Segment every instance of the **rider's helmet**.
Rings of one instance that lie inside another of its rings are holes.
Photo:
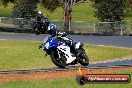
[[[42,11],[38,11],[37,17],[43,18],[43,14]]]
[[[53,36],[55,36],[56,35],[57,27],[55,24],[50,24],[48,27],[48,34],[49,34]]]
[[[41,11],[38,11],[37,15],[36,19],[37,17],[37,21],[42,21],[43,15]]]
[[[42,12],[40,11],[38,11],[38,14],[42,14]]]

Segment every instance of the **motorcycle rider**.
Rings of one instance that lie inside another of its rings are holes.
[[[62,40],[62,37],[66,37],[67,35],[67,33],[66,32],[62,32],[58,30],[57,31],[57,26],[55,24],[51,24],[48,26],[48,30],[47,31],[49,35],[51,35],[56,39],[62,41],[64,41],[66,45],[68,45],[70,48],[72,45],[72,41],[73,43],[72,39],[68,38],[69,39],[65,39],[63,38]]]
[[[48,26],[47,33],[51,36],[55,38],[55,39],[60,41],[64,41],[66,45],[70,46],[68,47],[72,46],[72,42],[73,42],[71,39],[65,40],[61,38],[67,36],[67,33],[65,32],[61,32],[57,30],[57,26],[55,24],[51,24]],[[41,45],[38,47],[41,48],[43,46]]]
[[[52,40],[49,38],[53,38],[54,36],[54,39],[58,40],[60,43],[61,45],[61,41],[64,42],[66,42],[64,43],[70,47],[70,51],[74,57],[74,54],[76,56],[76,60],[79,61],[80,61],[81,58],[79,57],[83,57],[82,54],[82,52],[80,52],[80,49],[76,48],[76,44],[77,46],[78,42],[73,42],[73,40],[67,37],[67,33],[63,32],[57,31],[57,26],[53,24],[51,24],[48,26],[48,30],[47,31],[49,35],[50,36],[46,37],[47,39],[45,40]],[[39,49],[43,47],[42,46],[43,44],[39,46]],[[70,64],[74,64],[73,65],[77,63],[78,62],[74,62]],[[85,65],[88,65],[88,62],[86,62]],[[48,41],[43,40],[46,42]],[[83,46],[82,43],[81,46]],[[47,54],[46,55],[47,57]]]
[[[34,22],[33,27],[34,30],[37,31],[37,34],[41,34],[42,32],[42,34],[46,32],[49,25],[49,22],[47,18],[43,16],[42,12],[40,11],[38,11],[38,13]]]
[[[51,23],[48,21],[48,18],[44,17],[43,14],[41,11],[38,11],[38,13],[36,17],[36,19],[39,24],[44,24],[45,23],[47,27],[49,26],[49,23]],[[45,22],[43,23],[43,22]]]
[[[45,56],[50,55],[52,60],[55,65],[62,68],[67,65],[74,65],[78,63],[79,63],[84,66],[88,65],[88,59],[85,53],[81,43],[79,42],[73,43],[69,37],[67,37],[67,33],[63,32],[57,31],[57,26],[53,24],[50,24],[48,27],[47,33],[48,31],[49,36],[45,37],[43,42],[41,46],[39,46],[39,50],[41,48],[43,48],[44,52],[45,50],[46,52]],[[67,41],[69,41],[70,44],[68,45]],[[70,49],[73,48],[74,48],[74,50]]]
[[[44,17],[41,11],[38,11],[38,13],[36,17],[36,20],[39,22],[41,22]]]
[[[74,43],[73,44],[73,40],[69,38],[61,38],[63,37],[67,37],[67,33],[65,32],[57,31],[57,26],[55,24],[51,24],[48,26],[48,30],[47,31],[49,35],[53,36],[56,40],[62,41],[66,42],[64,43],[70,47],[70,51],[74,53],[78,56],[81,54],[75,49],[75,47],[76,42]]]
[[[57,31],[57,26],[53,24],[50,24],[48,27],[48,31],[49,35],[51,35],[56,39],[61,40],[59,41],[64,41],[66,45],[68,45],[70,48],[70,52],[74,54],[75,54],[77,60],[80,60],[81,59],[80,56],[82,57],[82,52],[81,54],[80,49],[76,48],[76,46],[77,42],[73,42],[73,40],[69,38],[64,38],[67,37],[67,33],[65,32]],[[88,65],[88,62],[84,63],[87,65]],[[80,45],[83,46],[83,44]],[[73,63],[74,64],[77,62]],[[80,42],[79,41],[79,43],[80,43]]]
[[[48,34],[53,36],[54,38],[57,34],[57,26],[54,24],[50,24],[48,27],[47,32]]]

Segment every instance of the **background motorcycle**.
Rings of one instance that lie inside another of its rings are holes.
[[[43,19],[40,21],[35,20],[33,23],[33,29],[36,34],[37,35],[41,34],[45,34],[47,30],[49,23],[48,19]]]
[[[66,44],[68,41],[72,42],[71,39],[66,36],[65,37],[63,36],[64,37],[54,38],[53,36],[49,36],[45,38],[44,41],[44,43],[38,48],[43,48],[44,52],[45,50],[47,54],[50,55],[52,62],[57,66],[61,68],[63,68],[68,65],[74,65],[78,63],[79,63],[84,66],[87,66],[89,63],[89,61],[84,49],[83,48],[83,44],[82,44],[79,42],[74,43],[70,46]]]

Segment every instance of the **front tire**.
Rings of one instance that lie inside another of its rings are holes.
[[[84,66],[90,65],[89,64],[89,60],[88,56],[87,56],[85,51],[82,49],[80,49],[81,55],[80,53],[80,58],[79,63]]]
[[[36,24],[33,29],[36,35],[39,35],[40,34],[38,28],[38,26]]]
[[[88,66],[89,64],[89,60],[87,55],[85,53],[84,56],[86,58],[81,59],[79,62],[80,64],[84,66]]]
[[[65,58],[61,58],[63,57],[59,58],[57,51],[51,51],[51,52],[50,56],[53,63],[57,66],[61,68],[63,68],[67,65],[66,64]]]

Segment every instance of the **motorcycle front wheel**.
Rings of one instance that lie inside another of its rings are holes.
[[[37,35],[41,34],[39,33],[38,28],[36,25],[33,29],[36,35]]]
[[[82,49],[80,49],[81,55],[80,53],[80,58],[79,63],[84,66],[90,65],[89,64],[89,60],[88,56],[87,56],[85,51]]]
[[[66,66],[66,62],[65,57],[61,56],[61,58],[59,58],[59,56],[57,52],[58,51],[51,51],[51,52],[50,56],[53,63],[57,66],[61,68],[64,68]]]

